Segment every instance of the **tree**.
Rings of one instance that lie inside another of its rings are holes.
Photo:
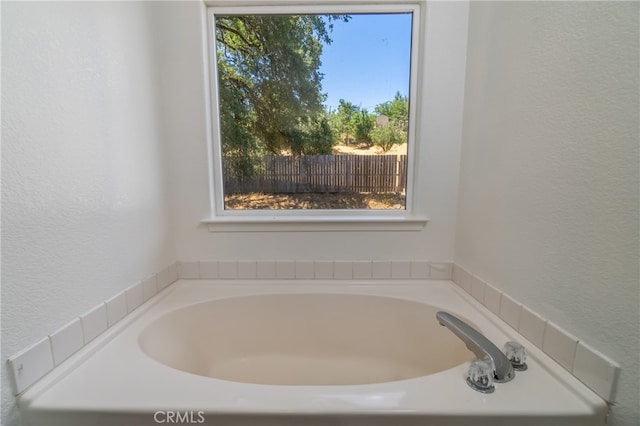
[[[355,134],[355,130],[353,118],[359,111],[359,107],[354,104],[343,99],[340,99],[338,107],[335,111],[331,113],[330,121],[336,140],[341,142],[348,143],[354,139]]]
[[[329,120],[336,142],[349,143],[353,141],[370,146],[374,144],[382,147],[384,152],[388,151],[393,144],[401,144],[407,141],[409,114],[409,106],[408,97],[397,92],[392,100],[378,104],[374,110],[379,115],[386,115],[389,119],[389,126],[394,128],[390,130],[376,129],[376,115],[369,113],[366,109],[362,109],[354,103],[340,99],[338,108],[329,114]]]
[[[409,101],[407,96],[403,96],[400,92],[396,92],[393,100],[385,102],[376,106],[375,111],[376,113],[387,116],[389,118],[390,122],[399,127],[402,131],[406,132],[408,131],[409,113]]]
[[[326,117],[323,117],[318,120],[288,131],[286,136],[290,143],[290,150],[293,155],[327,155],[332,154],[332,150],[334,137],[328,121]]]
[[[393,124],[391,124],[386,127],[374,129],[370,134],[374,144],[382,149],[384,153],[388,152],[394,144],[401,144],[407,142],[407,133],[397,126]]]
[[[375,126],[375,118],[373,115],[369,114],[367,110],[363,109],[353,116],[352,120],[356,142],[365,144],[369,146],[372,144],[371,133]]]
[[[329,127],[325,122],[323,106],[324,96],[321,92],[320,58],[324,44],[331,44],[329,33],[332,21],[337,19],[348,20],[346,16],[330,15],[240,15],[236,16],[216,16],[216,27],[215,34],[217,50],[218,83],[223,155],[249,156],[267,152],[277,154],[285,150],[295,153],[304,153],[306,149],[326,151],[326,148],[313,147],[312,135],[316,135],[320,144],[326,144],[326,132]]]

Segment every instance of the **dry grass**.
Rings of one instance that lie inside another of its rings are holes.
[[[364,209],[387,210],[399,210],[405,208],[405,195],[389,193],[380,194],[370,193],[307,193],[285,194],[271,194],[251,193],[249,194],[235,194],[225,196],[225,208],[232,210],[259,209],[272,210],[299,209]]]
[[[340,154],[372,155],[407,155],[407,144],[395,145],[387,152],[383,152],[381,148],[376,146],[368,146],[364,144],[360,144],[346,145],[341,143],[333,147],[333,154],[339,155]]]

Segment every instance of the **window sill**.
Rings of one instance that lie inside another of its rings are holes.
[[[315,232],[338,231],[421,231],[426,225],[429,219],[422,217],[414,217],[410,218],[389,216],[357,217],[342,216],[286,217],[281,216],[263,217],[240,217],[219,217],[204,220],[200,222],[208,227],[209,232]]]

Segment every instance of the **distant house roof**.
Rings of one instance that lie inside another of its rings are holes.
[[[382,128],[386,128],[389,124],[389,117],[385,115],[381,114],[376,117],[376,126]]]

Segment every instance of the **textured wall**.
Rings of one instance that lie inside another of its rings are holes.
[[[639,98],[638,2],[480,2],[471,4],[455,262],[509,294],[623,365],[617,405],[612,412],[613,425],[634,425],[638,423],[639,343],[639,198]]]
[[[174,160],[171,175],[178,258],[182,260],[231,259],[381,259],[426,259],[436,261],[450,261],[453,256],[456,198],[451,195],[457,192],[462,117],[467,14],[467,3],[432,2],[429,7],[425,48],[426,76],[421,96],[425,101],[420,120],[426,130],[419,146],[421,161],[418,201],[420,212],[431,219],[423,232],[313,232],[210,233],[205,226],[198,226],[200,221],[210,216],[208,156],[207,152],[205,78],[203,71],[201,23],[204,11],[192,6],[188,7],[172,4],[166,6],[167,22],[173,22],[162,36],[167,49],[163,78],[170,97],[177,102],[167,105],[166,115],[172,119],[167,131],[171,156]]]
[[[2,361],[124,288],[162,268],[175,259],[165,192],[166,174],[160,140],[162,129],[158,107],[154,27],[149,11],[152,3],[2,2]],[[2,425],[16,423],[16,409],[2,364]]]
[[[432,3],[428,26],[424,121],[428,132],[420,151],[426,164],[420,202],[432,221],[422,233],[265,233],[211,234],[197,224],[209,215],[202,31],[204,11],[201,3],[3,3],[2,8],[2,185],[2,360],[44,336],[73,317],[174,260],[171,229],[175,228],[177,254],[180,259],[349,258],[451,260],[457,207],[456,261],[622,364],[619,404],[612,417],[617,425],[637,423],[638,414],[638,255],[638,3],[472,3],[468,54],[465,58],[467,7],[464,3]],[[459,197],[456,202],[458,180],[464,62],[468,60]],[[3,376],[3,425],[15,421],[13,399]],[[172,166],[166,171],[160,140],[164,140]],[[167,210],[176,218],[171,228]],[[164,188],[170,188],[170,209]]]

